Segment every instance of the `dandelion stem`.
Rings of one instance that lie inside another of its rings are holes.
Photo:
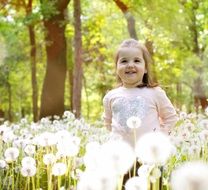
[[[68,187],[70,187],[71,183],[71,171],[72,159],[69,157],[66,161],[66,163],[68,167],[67,168],[67,172],[65,173],[65,177],[66,179],[68,175]],[[66,184],[67,179],[65,182]]]
[[[47,174],[48,186],[48,190],[51,190],[51,176],[52,178],[51,173],[51,168],[48,164],[47,169]]]
[[[5,180],[4,178],[3,187],[4,189],[5,183],[6,183],[9,172],[9,170],[7,170]]]
[[[160,168],[161,174],[161,175],[159,179],[159,190],[162,190],[163,188],[163,167]]]
[[[14,166],[12,161],[12,166],[11,170],[12,176],[12,190],[14,190]]]
[[[137,160],[134,161],[133,172],[133,177],[137,176],[136,175],[136,164]],[[134,147],[136,147],[136,129],[135,127],[133,131],[134,133]]]
[[[33,190],[35,190],[35,179],[36,178],[32,177],[32,184]]]
[[[61,176],[58,176],[58,190],[60,190],[61,184]]]
[[[124,175],[121,175],[119,179],[118,186],[118,190],[122,190],[123,182]]]
[[[28,190],[30,190],[30,177],[27,177],[28,186]]]

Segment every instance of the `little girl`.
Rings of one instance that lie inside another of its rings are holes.
[[[151,59],[150,55],[146,47],[137,41],[133,39],[129,39],[123,41],[119,47],[116,54],[116,73],[118,78],[119,86],[106,94],[103,100],[104,108],[104,116],[105,126],[114,134],[119,134],[122,138],[133,146],[134,144],[133,130],[127,127],[127,120],[133,116],[138,118],[142,121],[140,127],[136,129],[136,135],[137,139],[142,135],[148,132],[157,131],[162,131],[168,135],[175,124],[177,120],[176,112],[173,106],[163,90],[155,83],[151,79],[149,66]]]

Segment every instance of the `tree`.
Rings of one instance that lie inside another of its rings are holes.
[[[44,18],[43,22],[46,30],[45,33],[45,44],[46,48],[47,60],[46,72],[43,86],[42,90],[41,101],[40,118],[48,116],[58,115],[61,116],[64,111],[64,92],[65,88],[66,68],[66,42],[65,33],[66,19],[65,15],[67,6],[70,0],[65,0],[59,1],[55,0],[51,1],[41,0],[42,7],[42,11]],[[51,7],[52,11],[49,11]]]
[[[133,16],[129,10],[129,8],[125,3],[120,0],[114,0],[114,1],[119,8],[121,10],[125,17],[127,21],[127,25],[129,34],[131,38],[135,39],[139,39],[137,37],[135,26],[135,20]]]
[[[75,65],[74,64],[73,83],[73,94],[72,99],[73,97],[73,103],[72,107],[76,117],[80,117],[81,103],[81,99],[82,81],[83,76],[82,67],[82,46],[81,23],[81,17],[80,19],[81,13],[81,9],[80,0],[74,0],[74,21],[75,35],[74,39],[75,49],[74,61]]]
[[[186,43],[187,49],[192,52],[192,60],[195,60],[193,64],[190,65],[192,68],[196,73],[196,75],[191,86],[193,93],[194,99],[194,103],[197,114],[199,110],[199,106],[201,106],[202,110],[206,110],[205,109],[208,105],[208,103],[205,88],[205,81],[203,80],[204,70],[207,66],[203,65],[203,60],[205,56],[204,53],[207,46],[207,44],[202,41],[202,35],[203,35],[206,28],[204,28],[205,22],[205,20],[201,20],[199,16],[201,13],[201,15],[205,15],[206,4],[202,2],[200,2],[196,0],[192,0],[190,1],[182,1],[180,2],[186,15],[188,25],[189,33],[189,42]]]
[[[30,43],[30,55],[31,73],[32,93],[33,112],[33,120],[36,121],[38,120],[38,90],[36,72],[36,51],[36,39],[34,27],[34,23],[32,19],[29,18],[32,17],[33,0],[29,0],[27,4],[26,4],[25,0],[22,0],[22,3],[25,9],[26,13],[26,18],[30,19],[29,20],[27,26],[29,35]]]

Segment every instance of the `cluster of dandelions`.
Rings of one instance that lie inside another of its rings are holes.
[[[177,190],[176,181],[180,182],[184,190],[188,189],[188,185],[184,186],[183,177],[187,183],[195,184],[193,190],[199,190],[207,185],[199,175],[191,176],[191,171],[195,170],[199,171],[200,167],[207,165],[204,162],[192,167],[192,160],[207,160],[207,139],[208,121],[207,116],[203,115],[180,113],[180,119],[176,127],[169,137],[161,133],[157,132],[150,133],[142,136],[139,141],[136,141],[136,131],[140,126],[141,120],[136,117],[132,117],[127,121],[127,125],[133,132],[135,143],[135,150],[130,146],[117,137],[108,140],[109,135],[104,128],[98,128],[90,126],[82,119],[79,120],[75,119],[73,114],[66,111],[62,119],[56,118],[52,122],[47,118],[43,118],[39,123],[30,123],[24,119],[16,124],[3,123],[0,127],[0,177],[3,181],[0,185],[0,189],[47,189],[51,190],[55,189],[102,190],[115,190],[122,189],[125,184],[125,190],[147,190],[151,189],[156,190],[160,188],[158,184],[160,178],[167,190],[172,185],[173,190]],[[123,176],[133,167],[134,172],[129,180],[123,184]],[[137,169],[135,162],[139,162],[141,166]],[[206,174],[206,166],[201,174]],[[204,186],[196,185],[203,182]],[[185,161],[189,161],[188,168]]]
[[[47,190],[66,188],[76,188],[79,172],[84,166],[82,160],[82,156],[85,150],[85,143],[92,141],[96,141],[101,142],[106,140],[106,130],[103,128],[96,128],[86,123],[83,119],[77,120],[71,112],[65,112],[62,119],[58,118],[52,121],[48,118],[43,118],[39,123],[29,123],[26,119],[22,119],[19,123],[11,124],[8,122],[4,122],[0,127],[0,179],[1,177],[0,189],[49,189]]]
[[[161,176],[160,167],[164,165],[168,160],[173,153],[175,149],[171,142],[169,137],[164,134],[160,132],[154,132],[143,135],[137,142],[136,138],[133,140],[136,140],[135,147],[128,144],[120,138],[110,140],[101,145],[97,142],[89,143],[86,146],[86,152],[84,156],[85,171],[81,174],[80,179],[78,183],[78,190],[106,190],[104,189],[113,190],[120,190],[124,188],[127,190],[145,190],[150,189],[150,185],[156,183]],[[134,133],[140,126],[141,122],[139,118],[135,117],[132,117],[127,120],[127,126],[133,130],[133,135],[135,138],[136,133]],[[132,167],[134,172],[133,172],[127,182],[123,183],[123,178],[128,172]],[[136,168],[136,162],[139,162],[141,165],[140,169]]]

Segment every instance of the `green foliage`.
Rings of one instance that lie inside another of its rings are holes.
[[[45,20],[46,18],[46,20],[49,19],[55,15],[57,15],[59,13],[57,9],[56,8],[55,4],[57,3],[57,0],[48,1],[46,0],[40,0],[41,4],[41,12]]]
[[[138,39],[144,42],[147,40],[151,41],[153,45],[153,55],[156,73],[160,84],[166,90],[168,95],[174,103],[180,107],[189,106],[193,109],[192,89],[194,80],[199,76],[199,70],[202,70],[200,77],[202,78],[203,84],[207,94],[208,80],[208,64],[207,49],[208,40],[207,36],[208,32],[208,2],[204,0],[196,1],[198,4],[193,4],[194,1],[183,1],[171,0],[167,3],[162,0],[122,0],[127,5],[135,20]],[[45,51],[44,32],[41,21],[44,18],[48,20],[59,13],[55,8],[56,0],[51,1],[41,0],[39,1],[34,1],[32,13],[27,15],[25,10],[21,3],[16,6],[8,2],[8,4],[0,10],[0,65],[1,69],[0,78],[0,104],[4,111],[8,112],[8,84],[11,85],[12,93],[12,109],[13,113],[20,113],[22,108],[26,109],[26,114],[30,115],[32,102],[31,95],[31,78],[29,58],[30,58],[30,50],[27,25],[34,25],[35,29],[37,46],[37,75],[39,95],[40,100],[40,91],[45,71],[46,55]],[[83,62],[84,79],[83,83],[82,106],[82,115],[90,120],[95,120],[101,116],[102,112],[102,99],[107,90],[112,89],[116,84],[114,54],[119,43],[124,39],[129,37],[127,27],[127,23],[125,17],[114,1],[106,0],[98,0],[96,1],[86,0],[81,2],[82,8],[82,16]],[[66,34],[68,49],[67,59],[69,68],[73,68],[73,55],[74,51],[73,46],[74,31],[73,24],[73,7],[71,2],[68,7],[67,17]],[[195,22],[199,52],[198,54],[193,51],[195,45],[193,27],[195,17]],[[68,106],[70,92],[67,88],[65,101]]]

